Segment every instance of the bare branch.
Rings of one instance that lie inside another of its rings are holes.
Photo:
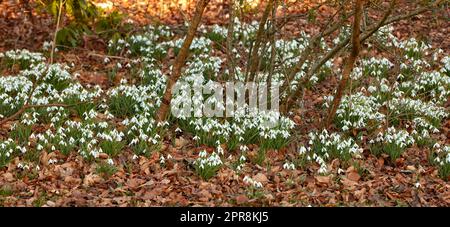
[[[261,19],[259,25],[255,40],[250,57],[249,61],[250,67],[248,73],[247,72],[248,78],[247,76],[247,81],[253,81],[258,67],[259,62],[259,58],[258,54],[264,34],[266,22],[273,6],[273,1],[275,0],[269,0],[269,1],[266,6],[265,10]]]
[[[52,64],[54,60],[54,55],[56,44],[57,32],[58,34],[60,23],[62,11],[63,0],[60,0],[59,3],[59,7],[57,21],[56,25],[55,32],[53,39],[51,52],[50,55],[50,64]]]
[[[389,17],[393,10],[394,2],[391,2],[390,8],[384,15],[382,19],[376,24],[372,26],[368,27],[367,31],[360,35],[360,41],[362,42],[366,40],[374,34],[382,27],[389,24],[394,23],[398,21],[410,18],[428,11],[433,9],[441,4],[444,0],[438,0],[432,4],[422,7],[406,14],[397,16],[390,18]],[[350,37],[348,37],[338,44],[332,49],[328,52],[310,68],[300,83],[304,83],[306,81],[320,69],[323,65],[337,54],[344,48],[348,45],[350,41]],[[287,99],[285,106],[290,106],[301,93],[301,88],[299,87],[295,92],[290,94]]]

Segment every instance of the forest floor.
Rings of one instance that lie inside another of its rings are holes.
[[[130,158],[134,155],[128,151],[119,157],[117,170],[111,177],[102,177],[96,173],[94,164],[84,161],[74,154],[65,157],[54,152],[41,154],[41,168],[31,176],[22,174],[17,169],[18,159],[14,160],[6,167],[0,169],[0,206],[272,206],[450,206],[450,185],[438,176],[437,169],[428,162],[428,150],[415,147],[410,148],[393,164],[389,163],[382,157],[376,157],[365,149],[363,159],[360,163],[361,173],[352,166],[337,174],[338,159],[330,163],[333,174],[323,176],[316,173],[317,165],[288,171],[283,168],[287,155],[296,153],[296,144],[305,141],[304,135],[313,130],[317,130],[325,112],[317,107],[323,100],[324,94],[331,94],[337,83],[336,78],[331,77],[305,93],[303,106],[295,112],[296,127],[292,144],[278,151],[273,150],[267,151],[267,158],[263,166],[249,162],[245,168],[245,174],[262,183],[264,188],[257,192],[251,191],[231,168],[223,168],[209,181],[202,180],[185,160],[193,158],[198,150],[210,148],[195,146],[190,135],[177,136],[174,143],[167,139],[160,152],[155,152],[149,157]],[[16,1],[1,1],[0,6],[0,52],[25,48],[31,51],[41,49],[44,41],[51,40],[54,29],[54,20],[47,14],[34,10],[32,20],[27,12],[28,7]],[[106,41],[93,37],[86,37],[85,42],[82,46],[58,52],[56,62],[73,63],[82,83],[97,84],[105,88],[110,86],[106,77],[108,67],[102,61],[107,54]],[[443,49],[447,55],[450,51],[450,26],[448,18],[450,10],[446,9],[437,14],[429,13],[394,24],[396,37],[413,37],[425,39],[435,47]],[[130,14],[128,18],[140,25],[158,21],[175,26],[183,22],[193,10],[170,14],[154,5],[149,4],[143,5],[131,0],[117,6],[121,11]],[[226,4],[214,0],[203,20],[205,24],[226,24]],[[303,18],[287,24],[282,34],[288,36],[294,36],[302,30],[313,31],[318,28]],[[440,140],[448,144],[450,140],[450,120],[446,119],[441,128]],[[287,10],[287,15],[305,12],[304,5]],[[173,156],[160,166],[160,153]],[[8,135],[8,124],[0,129],[0,138]],[[49,165],[47,160],[55,158],[65,161]],[[249,157],[257,155],[250,145]],[[259,18],[256,14],[248,17],[248,21]],[[118,73],[126,79],[127,70]],[[155,19],[154,15],[162,15],[166,17]],[[379,54],[371,52],[364,55],[374,55]],[[446,109],[450,105],[447,100]]]

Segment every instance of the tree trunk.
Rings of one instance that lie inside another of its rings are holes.
[[[230,0],[229,11],[229,20],[227,36],[226,40],[227,50],[227,62],[230,78],[232,78],[232,80],[234,80],[235,74],[235,66],[234,61],[233,44],[234,30],[235,10],[235,0]]]
[[[201,0],[196,4],[196,9],[185,39],[173,66],[172,72],[170,76],[166,85],[166,89],[163,97],[161,105],[156,116],[159,122],[166,120],[167,118],[170,107],[170,103],[172,98],[172,89],[173,87],[180,77],[182,68],[185,64],[187,57],[189,53],[189,49],[201,20],[204,10],[209,2],[209,0]]]
[[[329,128],[330,125],[333,119],[338,107],[339,106],[350,75],[354,67],[354,65],[359,54],[361,48],[360,37],[360,27],[363,8],[363,4],[362,0],[355,0],[355,9],[353,26],[352,31],[352,48],[350,54],[345,63],[341,80],[337,89],[336,94],[334,97],[333,103],[329,111],[329,113],[325,122],[325,128]]]

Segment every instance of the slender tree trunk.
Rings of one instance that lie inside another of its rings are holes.
[[[159,122],[166,120],[169,112],[171,99],[172,99],[172,89],[175,84],[181,76],[181,71],[186,61],[187,57],[189,53],[189,49],[194,38],[196,32],[199,25],[204,11],[206,7],[210,0],[199,0],[197,3],[194,15],[190,25],[185,39],[173,66],[172,72],[168,79],[165,92],[163,96],[162,102],[157,114],[156,117]]]
[[[276,13],[278,6],[278,2],[279,1],[275,0],[274,5],[272,11],[272,20],[271,25],[272,31],[270,43],[271,53],[269,69],[268,77],[266,82],[269,87],[271,86],[273,74],[275,69],[276,53],[276,45],[275,47],[276,40],[276,36],[275,38],[276,32],[276,22],[277,24],[276,17]]]
[[[338,107],[339,106],[348,81],[361,48],[360,35],[360,28],[363,9],[363,0],[355,0],[355,4],[354,9],[355,7],[354,19],[352,31],[352,48],[350,54],[345,63],[341,80],[338,87],[331,107],[328,114],[327,118],[325,122],[325,128],[329,128],[330,125],[333,119]]]
[[[227,63],[230,77],[234,80],[235,72],[235,66],[233,48],[234,27],[235,13],[235,0],[229,0],[229,20],[227,36],[226,42],[227,48],[227,55],[228,61]]]
[[[265,25],[269,16],[270,13],[273,6],[273,1],[275,0],[269,0],[266,6],[265,10],[261,19],[259,25],[254,44],[252,50],[249,61],[250,66],[248,74],[247,81],[253,81],[255,77],[256,72],[258,68],[259,62],[260,60],[258,54],[264,34],[265,29]]]

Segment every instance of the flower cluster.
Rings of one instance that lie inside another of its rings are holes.
[[[195,160],[194,164],[196,172],[204,179],[207,180],[215,175],[215,173],[219,170],[222,165],[223,164],[221,159],[217,153],[213,152],[212,154],[209,154],[204,150],[199,153],[199,157]]]
[[[10,67],[15,64],[19,65],[21,69],[25,69],[31,66],[31,65],[40,63],[45,61],[46,59],[43,55],[42,53],[30,52],[31,51],[24,49],[20,49],[22,50],[13,50],[7,51],[4,53],[0,53],[0,59],[3,59],[3,61],[6,67]]]
[[[7,164],[12,157],[14,152],[17,151],[17,146],[15,142],[10,138],[8,138],[8,139],[4,141],[0,141],[0,167],[2,167]]]
[[[380,126],[379,122],[381,122],[385,118],[384,114],[378,112],[381,105],[378,103],[376,98],[372,96],[365,96],[363,93],[359,92],[350,96],[344,96],[336,113],[336,119],[335,117],[336,125],[344,131],[347,131],[353,129],[371,128],[375,128]]]
[[[413,81],[406,81],[400,84],[400,89],[404,92],[414,98],[418,97],[421,98],[425,98],[437,103],[446,101],[450,94],[450,89],[448,89],[450,86],[450,76],[444,74],[436,71],[430,72],[423,72]]]
[[[245,183],[255,188],[261,188],[263,187],[262,183],[252,179],[251,177],[247,176],[246,175],[243,179],[244,183]]]
[[[431,50],[431,46],[422,42],[418,42],[415,38],[410,38],[410,39],[403,41],[392,40],[392,42],[396,47],[401,49],[404,50],[404,55],[405,59],[419,59],[423,58],[426,53],[430,48]]]
[[[448,112],[445,108],[438,106],[432,102],[425,102],[419,99],[403,98],[393,98],[390,103],[390,111],[391,119],[392,123],[396,124],[403,119],[407,120],[411,120],[417,117],[422,117],[435,127],[439,126],[441,120],[448,116]]]
[[[294,127],[294,123],[288,118],[280,116],[278,112],[265,112],[253,117],[238,117],[228,120],[221,120],[213,118],[193,118],[186,121],[180,121],[182,128],[187,131],[194,133],[198,143],[205,144],[213,146],[217,144],[217,140],[221,144],[227,142],[229,150],[232,150],[240,144],[246,144],[259,143],[262,148],[268,148],[279,149],[287,143],[290,136],[290,130]]]
[[[160,104],[160,98],[157,92],[155,92],[153,85],[145,86],[147,85],[129,85],[125,84],[126,80],[122,84],[108,91],[107,93],[109,97],[108,103],[109,111],[114,115],[118,117],[122,117],[131,116],[138,113],[147,112],[153,112]]]
[[[123,141],[124,137],[124,133],[120,132],[115,129],[109,131],[98,133],[97,136],[100,140],[99,146],[103,152],[111,156],[116,156],[120,151],[121,153],[123,146],[124,148],[125,142]]]
[[[438,168],[439,175],[444,179],[448,179],[450,175],[450,146],[446,145],[447,146],[441,146],[440,144],[436,143],[433,147],[433,152],[431,157],[432,161]]]
[[[130,141],[129,145],[132,147],[135,154],[141,154],[148,155],[151,151],[152,148],[156,148],[157,145],[159,145],[162,139],[161,134],[168,122],[162,123],[158,123],[153,119],[149,113],[143,113],[132,117],[131,119],[126,119],[122,121],[122,124],[127,127],[125,135],[128,139]]]
[[[24,76],[7,76],[5,77],[0,77],[0,118],[8,116],[16,112],[24,103],[28,97],[28,93],[32,90],[33,83]]]
[[[309,138],[308,147],[301,146],[299,149],[299,158],[304,161],[308,162],[313,161],[317,163],[320,167],[318,171],[320,173],[324,173],[328,172],[326,162],[327,161],[337,158],[343,160],[348,160],[352,158],[360,158],[362,153],[362,148],[359,147],[352,138],[346,138],[337,133],[333,133],[329,134],[327,130],[323,130],[321,133],[313,132],[309,133]]]
[[[387,78],[389,71],[394,65],[388,59],[384,58],[380,58],[380,59],[373,57],[369,59],[365,59],[361,60],[361,64],[363,69],[363,75],[372,77],[381,78]]]
[[[371,147],[371,150],[373,153],[378,155],[382,153],[385,153],[389,155],[392,161],[394,161],[399,158],[402,153],[410,146],[415,142],[414,138],[405,130],[398,130],[393,127],[389,127],[385,133],[379,132],[375,138],[370,140],[369,143]]]
[[[103,91],[100,86],[96,85],[93,89],[87,89],[78,83],[71,84],[65,89],[61,92],[61,96],[62,96],[65,103],[69,105],[73,105],[72,109],[74,109],[80,118],[86,113],[92,110],[96,107],[94,100],[98,98],[102,95]]]

